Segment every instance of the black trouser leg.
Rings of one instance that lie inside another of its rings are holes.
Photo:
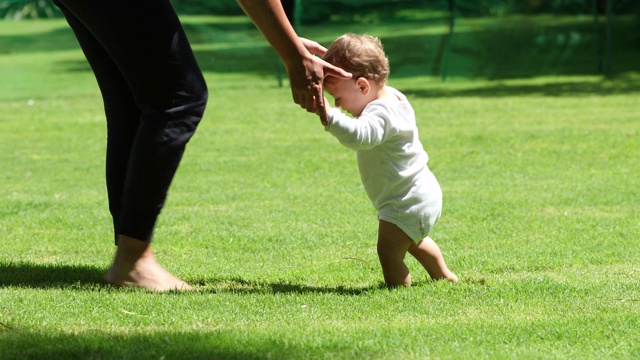
[[[74,32],[94,72],[103,96],[108,130],[107,153],[107,187],[109,195],[109,205],[116,233],[151,242],[154,226],[187,143],[192,136],[202,116],[206,104],[207,92],[205,83],[178,18],[167,0],[152,0],[89,2],[82,0],[57,0]]]

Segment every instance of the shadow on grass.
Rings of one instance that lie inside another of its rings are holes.
[[[374,290],[385,289],[386,287],[382,282],[377,286],[352,287],[348,286],[335,286],[331,287],[325,286],[314,286],[284,282],[253,281],[235,277],[237,278],[221,278],[196,281],[195,284],[198,288],[197,292],[206,293],[269,294],[313,294],[324,293],[341,295],[346,296],[356,296]]]
[[[575,81],[553,82],[541,84],[513,84],[499,83],[468,88],[459,89],[453,88],[441,88],[435,87],[431,89],[427,87],[411,88],[403,88],[402,91],[408,96],[427,98],[454,97],[491,97],[495,98],[517,96],[542,96],[555,97],[572,96],[570,97],[595,95],[602,96],[606,96],[633,93],[640,93],[640,79],[636,76],[626,76],[622,75],[611,79],[595,82]]]
[[[42,264],[27,262],[0,262],[0,287],[11,286],[34,288],[64,288],[78,286],[96,285],[107,286],[104,280],[105,269],[93,266],[83,265],[67,265],[58,263]]]
[[[149,334],[113,333],[94,331],[76,333],[72,332],[66,333],[62,331],[57,333],[41,332],[37,330],[15,329],[0,332],[0,358],[7,360],[12,359],[123,359],[127,358],[150,359],[293,359],[306,358],[326,352],[339,354],[340,340],[326,341],[309,349],[309,341],[292,341],[290,337],[279,334],[272,334],[256,331],[252,333],[244,329],[238,330],[229,330],[213,328],[193,331],[153,331]]]
[[[78,289],[100,287],[112,287],[104,281],[105,269],[94,266],[82,265],[67,265],[58,263],[42,264],[27,262],[0,262],[0,286],[5,287],[9,286],[40,289],[61,288]],[[298,294],[329,293],[348,296],[355,296],[373,290],[386,288],[382,283],[377,286],[357,287],[342,286],[328,287],[280,282],[253,281],[240,278],[218,278],[212,279],[189,281],[196,285],[197,293],[224,293],[247,294],[282,294],[293,293]]]

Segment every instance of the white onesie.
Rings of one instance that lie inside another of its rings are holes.
[[[386,87],[396,97],[378,99],[368,104],[357,119],[351,118],[336,108],[331,109],[326,130],[336,137],[343,145],[356,151],[358,165],[362,183],[373,205],[378,211],[378,219],[398,225],[416,244],[426,237],[440,216],[442,207],[442,192],[439,184],[427,165],[428,157],[419,139],[414,110],[404,95],[394,88]]]

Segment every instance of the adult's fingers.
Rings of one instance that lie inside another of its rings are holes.
[[[298,91],[292,90],[293,101],[309,112],[316,112],[318,106],[324,107],[324,102],[323,89],[320,84],[312,84],[302,91]]]
[[[325,54],[327,50],[325,47],[314,41],[304,38],[300,37],[300,39],[307,50],[312,54],[320,55],[321,56]]]
[[[328,63],[327,62],[324,69],[324,73],[325,77],[328,76],[333,76],[346,79],[350,79],[353,75],[351,73],[344,70]]]

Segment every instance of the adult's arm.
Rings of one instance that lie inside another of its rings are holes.
[[[302,41],[297,35],[286,16],[280,0],[236,0],[240,6],[266,38],[282,60],[289,76],[293,100],[308,111],[324,114],[324,99],[322,89],[323,77],[330,75],[345,78],[350,78],[351,74],[324,61],[313,54],[304,46],[309,44]]]

